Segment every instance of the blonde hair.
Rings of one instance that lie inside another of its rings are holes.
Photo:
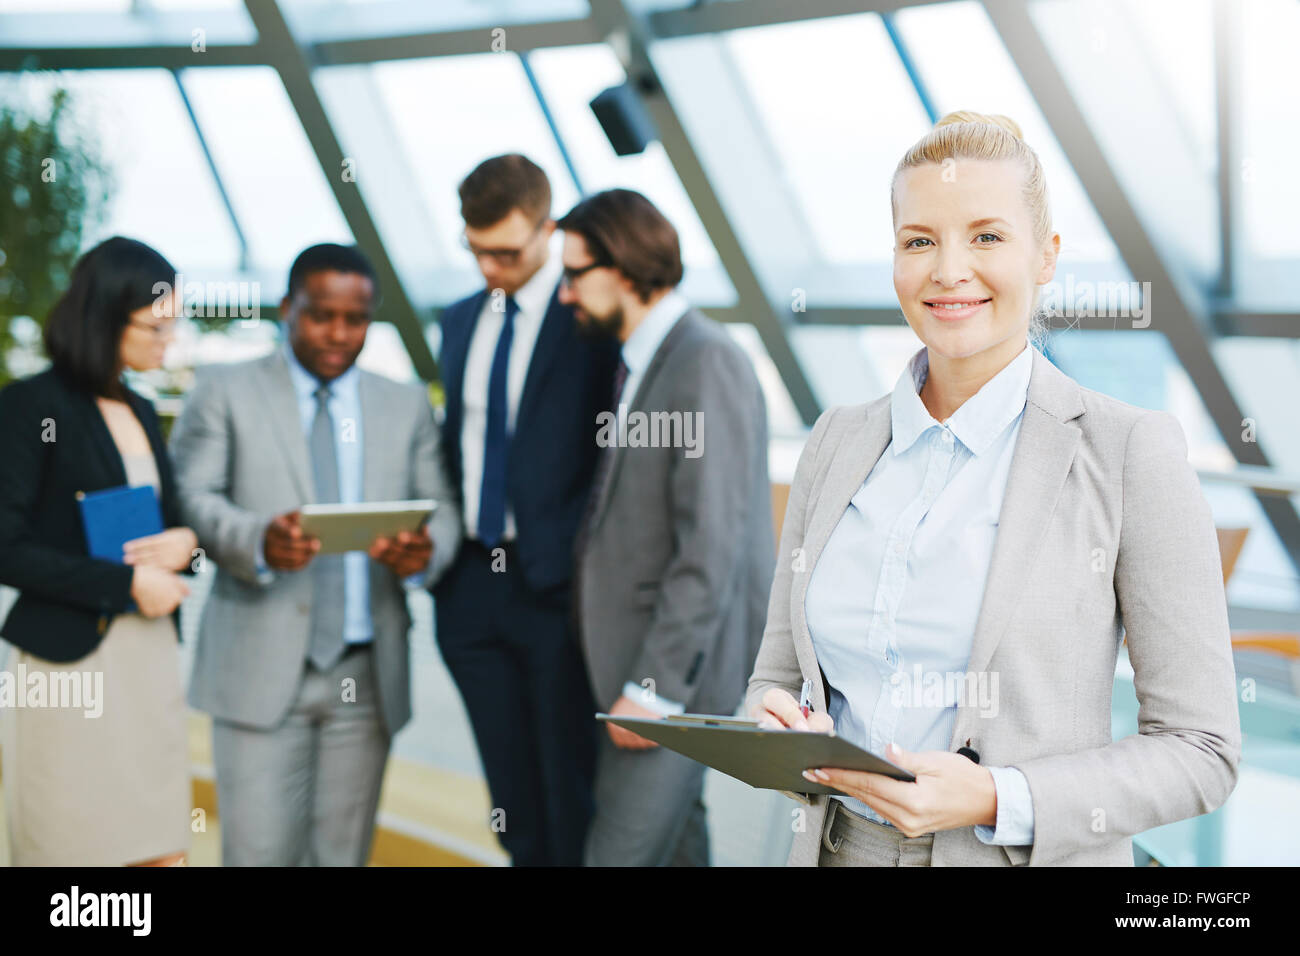
[[[890,197],[895,227],[897,223],[896,187],[899,175],[905,170],[931,163],[940,164],[953,159],[989,160],[1011,160],[1019,164],[1024,176],[1023,193],[1033,225],[1033,238],[1036,243],[1044,244],[1053,233],[1047,184],[1038,156],[1024,140],[1019,125],[1006,115],[981,113],[962,110],[945,114],[927,134],[910,148],[897,165],[891,183]],[[1046,323],[1036,306],[1030,325],[1030,336],[1040,346],[1046,331]]]

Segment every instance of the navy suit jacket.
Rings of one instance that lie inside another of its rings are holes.
[[[571,308],[558,302],[557,292],[553,292],[533,351],[507,452],[507,500],[514,514],[517,533],[516,546],[526,584],[537,593],[566,590],[572,576],[574,540],[587,503],[597,459],[597,414],[610,408],[619,344],[614,340],[590,339],[580,334]],[[446,397],[446,416],[442,431],[443,450],[455,489],[460,493],[463,483],[461,441],[464,373],[468,349],[488,291],[484,289],[447,307],[441,315],[442,339],[440,362]],[[433,593],[456,577],[448,574]]]

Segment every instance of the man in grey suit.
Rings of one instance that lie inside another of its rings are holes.
[[[721,326],[696,312],[676,290],[683,271],[676,230],[647,199],[634,191],[614,189],[587,198],[558,223],[565,232],[561,300],[572,305],[580,329],[614,335],[622,344],[610,413],[603,413],[596,439],[602,450],[588,510],[577,542],[577,584],[582,646],[598,707],[615,715],[658,717],[683,711],[732,714],[740,702],[761,636],[774,566],[765,403],[752,363]],[[596,811],[583,854],[586,865],[708,865],[708,839],[702,794],[704,766],[610,724],[601,738],[595,789]]]
[[[324,243],[305,250],[293,264],[281,312],[287,333],[285,347],[260,360],[203,369],[171,436],[182,514],[217,567],[202,619],[190,691],[190,704],[213,715],[213,745],[225,865],[363,865],[367,859],[390,740],[410,717],[407,591],[427,587],[443,572],[459,545],[460,521],[440,457],[438,430],[425,392],[355,368],[379,294],[373,268],[357,249]],[[429,525],[417,532],[374,541],[369,554],[324,555],[299,525],[299,509],[305,503],[378,501],[431,498],[440,502]]]

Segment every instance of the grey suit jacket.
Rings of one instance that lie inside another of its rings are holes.
[[[653,692],[697,712],[731,714],[740,703],[762,633],[774,548],[767,464],[768,447],[765,403],[752,363],[721,326],[692,309],[675,324],[652,359],[629,406],[629,447],[615,447],[608,477],[599,493],[579,562],[582,644],[597,705],[605,711],[620,697],[624,683],[653,681]],[[645,412],[697,414],[701,429],[700,455],[690,458],[682,447],[631,447],[633,414]]]
[[[284,356],[280,351],[253,361],[203,368],[170,437],[183,522],[196,531],[201,547],[217,566],[210,595],[204,608],[189,695],[191,705],[221,719],[263,729],[276,727],[293,704],[306,658],[313,594],[311,571],[276,572],[270,584],[261,584],[256,573],[256,550],[271,517],[314,501],[314,483],[295,393]],[[359,388],[362,416],[364,498],[371,501],[434,498],[440,503],[429,526],[435,553],[426,574],[425,586],[435,582],[454,556],[462,533],[459,512],[442,463],[437,426],[424,390],[361,371]],[[410,621],[403,584],[386,566],[370,561],[370,593],[375,662],[383,720],[391,737],[410,717],[408,632]]]
[[[1168,412],[1142,410],[1081,387],[1035,351],[1024,416],[1007,484],[992,561],[976,626],[967,672],[998,677],[997,712],[983,717],[977,702],[959,706],[949,751],[970,742],[985,766],[1016,766],[1028,781],[1035,817],[1033,846],[985,846],[970,827],[936,832],[933,840],[933,865],[1132,865],[1131,835],[1218,808],[1234,788],[1240,752],[1240,729],[1222,572],[1211,514],[1188,461],[1182,429]],[[820,416],[800,460],[792,486],[763,642],[747,692],[747,710],[772,686],[798,695],[803,678],[814,679],[816,708],[826,710],[826,692],[803,606],[809,578],[835,525],[891,439],[890,397],[864,405],[832,409]],[[1111,742],[1111,700],[1118,649],[1125,634],[1140,704],[1138,734]],[[828,797],[816,797],[791,849],[790,865],[816,865]]]

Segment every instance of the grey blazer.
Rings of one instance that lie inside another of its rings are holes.
[[[258,583],[255,552],[271,517],[314,501],[314,483],[296,397],[284,355],[278,351],[254,361],[203,367],[170,436],[183,522],[195,530],[201,547],[217,566],[211,591],[204,608],[189,695],[191,705],[221,719],[267,730],[277,726],[293,704],[306,658],[314,584],[310,571],[276,572],[268,586]],[[359,389],[363,420],[363,488],[366,501],[433,498],[440,502],[429,527],[435,548],[424,586],[436,581],[453,557],[462,533],[459,512],[442,464],[437,427],[425,390],[361,371]],[[387,732],[394,735],[410,718],[408,631],[411,625],[403,585],[386,566],[370,561],[370,599],[381,710]]]
[[[1080,386],[1035,351],[1024,417],[1012,462],[989,575],[975,628],[968,672],[998,674],[997,712],[983,717],[976,702],[958,708],[949,751],[970,742],[986,766],[1016,766],[1027,778],[1036,819],[1033,846],[985,846],[970,827],[936,832],[933,839],[932,865],[1133,865],[1131,836],[1157,826],[1212,811],[1224,802],[1236,784],[1240,731],[1224,588],[1215,531],[1176,419],[1164,412],[1139,409]],[[748,709],[772,686],[798,695],[803,678],[814,679],[816,709],[826,711],[826,690],[805,617],[804,601],[810,575],[834,527],[892,437],[888,394],[870,404],[832,409],[820,416],[797,467],[788,505],[766,630],[746,698]],[[1112,743],[1111,700],[1117,653],[1125,633],[1139,701],[1139,733]],[[804,831],[795,834],[789,864],[817,865],[827,799],[814,797]]]
[[[579,556],[582,645],[597,705],[606,711],[620,695],[625,682],[653,681],[653,693],[686,705],[687,711],[731,714],[740,703],[762,633],[774,548],[767,464],[768,444],[765,401],[750,360],[721,326],[692,309],[675,324],[652,359],[629,406],[629,415],[645,411],[697,414],[702,426],[699,456],[689,458],[682,447],[615,447],[609,473],[594,507],[583,554]]]

